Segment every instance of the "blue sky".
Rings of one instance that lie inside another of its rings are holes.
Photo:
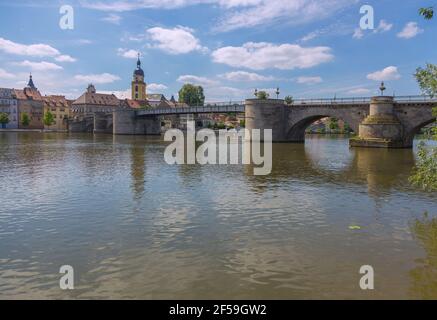
[[[113,92],[120,96],[127,94],[135,65],[136,52],[141,52],[143,67],[150,92],[163,93],[167,96],[176,95],[182,84],[188,82],[203,85],[208,101],[241,100],[252,96],[255,88],[272,91],[279,86],[282,96],[291,95],[297,98],[316,97],[343,97],[376,95],[380,80],[385,80],[388,94],[404,95],[421,94],[412,73],[427,62],[435,63],[437,59],[436,41],[437,21],[425,21],[417,13],[419,7],[437,5],[437,0],[383,0],[378,1],[332,0],[177,0],[99,1],[95,0],[77,1],[6,1],[0,0],[0,87],[23,88],[31,71],[33,75],[35,83],[43,94],[63,94],[71,98],[77,98],[91,81],[100,92]],[[360,7],[365,4],[372,5],[375,15],[375,30],[359,30]],[[74,30],[62,30],[59,26],[61,5],[71,5],[74,10]]]

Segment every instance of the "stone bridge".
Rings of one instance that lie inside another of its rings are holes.
[[[273,129],[273,142],[305,142],[305,129],[315,121],[327,117],[332,117],[344,120],[354,131],[358,135],[351,140],[351,146],[407,148],[412,147],[414,136],[419,132],[421,128],[435,121],[435,118],[432,113],[432,108],[437,105],[437,99],[432,99],[428,97],[399,97],[399,98],[380,96],[381,97],[350,99],[328,99],[297,101],[292,106],[287,105],[281,100],[264,100],[254,99],[246,101],[246,128],[251,129]]]
[[[83,115],[78,118],[70,120],[68,124],[70,132],[109,133],[113,133],[113,113],[97,112]]]
[[[315,121],[327,117],[342,119],[353,129],[357,136],[351,140],[351,146],[376,147],[411,147],[415,135],[423,127],[433,122],[435,118],[432,113],[432,108],[437,105],[437,100],[424,96],[393,97],[379,96],[380,97],[366,98],[296,100],[290,105],[285,104],[284,100],[274,99],[265,100],[255,99],[250,99],[240,103],[236,102],[186,108],[179,108],[147,110],[121,110],[113,113],[113,134],[161,134],[160,117],[167,115],[213,113],[245,113],[247,129],[272,129],[273,137],[273,142],[305,142],[305,130]]]

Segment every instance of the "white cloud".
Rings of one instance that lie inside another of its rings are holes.
[[[60,55],[55,58],[56,61],[61,62],[73,62],[77,61],[76,59],[68,55]]]
[[[408,39],[412,38],[418,35],[419,34],[424,32],[425,31],[417,26],[419,25],[415,22],[410,22],[408,23],[407,23],[403,30],[399,33],[397,35],[399,38]]]
[[[0,38],[0,50],[6,53],[10,54],[27,56],[48,57],[54,57],[60,55],[60,52],[56,49],[46,44],[37,44],[27,45],[16,43],[12,41],[2,38]]]
[[[245,99],[248,95],[250,91],[237,88],[226,86],[217,86],[215,87],[210,87],[205,88],[205,95],[208,102],[217,102],[230,101],[241,100]]]
[[[302,76],[297,78],[297,83],[302,84],[317,84],[323,82],[322,78],[318,76],[314,77],[308,77]]]
[[[294,24],[316,21],[328,17],[342,9],[356,4],[359,0],[136,0],[96,1],[86,0],[88,1],[81,1],[82,6],[93,9],[110,12],[120,12],[144,9],[173,9],[201,4],[208,4],[214,6],[220,6],[225,13],[219,20],[214,29],[218,31],[229,31],[241,28],[248,28],[261,25],[286,22]]]
[[[119,91],[121,90],[112,91],[102,90],[104,91],[99,90],[98,92],[104,94],[113,94],[119,99],[131,99],[131,93],[132,95],[131,89],[126,89],[126,90]]]
[[[380,20],[378,27],[373,30],[373,33],[377,34],[378,33],[384,33],[389,31],[393,28],[393,24],[391,24],[384,20]],[[355,39],[361,39],[363,38],[365,34],[363,30],[359,27],[355,29],[352,37]]]
[[[323,27],[315,30],[307,34],[299,40],[301,41],[299,42],[307,42],[316,38],[318,38],[324,36],[342,36],[349,35],[352,28],[351,24],[346,24],[346,23],[338,21]]]
[[[201,46],[200,42],[193,34],[195,30],[185,27],[180,26],[173,28],[169,29],[158,27],[151,28],[146,31],[148,36],[152,42],[148,47],[159,49],[169,54],[176,55],[189,53],[194,51],[198,51],[204,53],[209,50],[205,47]]]
[[[383,69],[384,70],[377,71],[373,73],[368,74],[367,77],[369,80],[380,81],[397,80],[401,78],[401,76],[398,71],[398,68],[394,66],[390,66]]]
[[[239,100],[243,99],[247,96],[248,92],[247,90],[232,87],[228,86],[224,86],[218,81],[204,77],[202,77],[191,75],[181,75],[177,80],[178,82],[183,83],[189,83],[195,85],[199,85],[203,87],[207,101],[208,102],[226,101],[235,100]]]
[[[116,82],[114,81],[120,80],[120,77],[107,73],[102,73],[104,74],[100,74],[78,75],[74,76],[74,79],[82,83],[104,84],[111,83]]]
[[[305,48],[295,44],[285,44],[277,45],[269,43],[257,43],[249,42],[240,47],[224,47],[216,50],[211,54],[214,62],[228,65],[234,67],[242,67],[255,70],[261,70],[271,68],[275,68],[283,70],[292,70],[297,68],[302,69],[313,67],[323,63],[331,61],[334,57],[331,53],[330,47],[309,47]]]
[[[188,83],[196,85],[209,86],[214,86],[219,84],[219,82],[205,77],[201,77],[193,75],[181,75],[177,80],[178,82],[183,83]]]
[[[260,75],[256,73],[252,73],[244,71],[236,71],[234,72],[229,72],[221,75],[218,77],[225,79],[229,81],[246,82],[250,82],[271,81],[275,80],[275,78],[271,76],[266,76]]]
[[[105,1],[98,1],[82,0],[81,3],[84,7],[101,11],[116,12],[123,12],[144,9],[174,9],[189,6],[200,4],[211,4],[213,5],[218,4],[225,8],[229,9],[233,7],[255,5],[260,3],[264,0],[127,0]]]
[[[319,36],[319,32],[318,31],[314,31],[309,33],[300,39],[302,40],[300,41],[306,42],[314,39],[318,37]]]
[[[56,64],[44,61],[38,62],[33,62],[26,60],[21,62],[13,64],[23,67],[31,68],[33,70],[42,71],[47,71],[60,70],[64,69],[60,66]]]
[[[150,93],[160,93],[168,88],[167,86],[163,84],[152,83],[147,85],[147,91]]]
[[[138,51],[132,49],[128,49],[118,48],[118,55],[124,57],[124,58],[133,59],[137,59],[138,57]]]
[[[17,43],[0,37],[0,50],[8,54],[14,55],[36,57],[51,57],[60,62],[72,62],[77,61],[70,56],[66,55],[62,55],[59,50],[49,45],[45,44],[34,44],[28,45]]]
[[[233,9],[223,16],[215,27],[216,31],[226,32],[241,28],[249,28],[262,25],[285,22],[293,24],[299,24],[319,20],[329,16],[341,9],[356,3],[356,0],[311,0],[307,1],[299,0],[250,0],[246,1],[242,0],[238,1],[232,0],[218,0],[222,6]]]
[[[117,25],[119,25],[122,19],[120,15],[114,14],[109,14],[109,15],[101,19],[103,21]]]
[[[356,28],[354,32],[353,37],[355,39],[360,39],[364,37],[364,33],[362,29],[360,28]]]
[[[0,68],[0,79],[14,79],[15,77],[15,75],[10,73],[5,70]]]
[[[378,26],[374,31],[374,33],[380,33],[387,32],[391,30],[393,26],[393,24],[388,23],[384,20],[381,20]]]
[[[110,94],[114,94],[118,99],[132,99],[132,94],[131,89],[124,89],[126,90],[105,91],[101,91],[99,90],[100,93]],[[159,84],[152,83],[147,86],[147,93],[152,93],[150,94],[157,93],[162,93],[162,91],[167,89],[167,85]]]

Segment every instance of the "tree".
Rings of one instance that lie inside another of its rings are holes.
[[[192,106],[199,105],[203,105],[205,100],[204,91],[202,87],[201,86],[197,86],[190,84],[186,84],[180,89],[179,94],[179,102],[188,104],[188,105]]]
[[[48,111],[44,114],[43,123],[44,121],[44,125],[49,126],[53,125],[55,122],[55,120],[53,114],[49,111]]]
[[[286,96],[285,99],[284,98],[286,104],[288,105],[292,105],[294,101],[294,100],[292,96]]]
[[[21,121],[22,125],[26,127],[27,126],[29,126],[30,122],[30,118],[28,114],[27,113],[23,113],[21,117]]]
[[[430,20],[433,18],[434,14],[434,8],[432,7],[428,7],[426,8],[420,8],[419,10],[419,14],[423,16],[425,19]]]
[[[330,131],[334,131],[339,129],[338,120],[335,118],[330,118],[329,121],[329,127]]]
[[[9,117],[7,113],[0,113],[0,121],[1,127],[5,127],[5,125],[9,123]]]
[[[418,153],[418,159],[415,167],[413,170],[413,174],[410,178],[410,182],[414,185],[418,186],[425,190],[430,191],[437,191],[437,147],[428,147],[423,141],[419,144]],[[433,127],[431,133],[431,139],[437,140],[437,127]],[[437,116],[437,106],[433,110],[433,115]]]
[[[261,100],[266,100],[268,99],[270,95],[265,91],[258,91],[257,94],[257,98]]]
[[[416,165],[413,170],[413,174],[410,178],[410,182],[414,185],[418,186],[425,190],[432,192],[437,190],[437,147],[428,147],[423,141],[419,143],[418,158]],[[427,64],[426,69],[418,68],[415,75],[421,89],[424,93],[433,97],[437,95],[437,66],[432,64]],[[433,18],[434,11],[432,7],[428,8],[421,8],[419,13],[429,20]],[[437,140],[437,129],[435,126],[432,131],[431,139]],[[433,115],[437,118],[437,106],[433,110]]]
[[[437,94],[437,65],[431,64],[428,63],[425,69],[419,67],[416,71],[415,76],[418,82],[421,89],[424,93],[433,97]]]

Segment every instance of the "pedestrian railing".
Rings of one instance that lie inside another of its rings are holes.
[[[223,102],[207,103],[203,105],[186,107],[138,110],[137,113],[138,116],[156,115],[192,114],[207,113],[245,113],[245,101],[237,101],[235,102],[231,101],[229,102]],[[290,107],[297,106],[306,106],[310,107],[317,106],[357,105],[368,104],[371,102],[371,97],[355,97],[351,98],[333,98],[311,99],[296,99],[289,105]],[[395,96],[394,99],[395,103],[437,103],[437,97],[423,96]]]

